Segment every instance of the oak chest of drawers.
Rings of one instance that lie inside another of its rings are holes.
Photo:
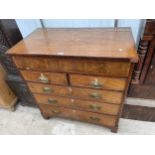
[[[71,29],[67,29],[38,29],[16,45],[7,52],[11,57],[26,83],[36,102],[44,118],[57,117],[61,117],[84,121],[101,125],[108,127],[114,132],[117,132],[118,124],[129,83],[134,65],[138,60],[132,35],[129,28],[120,28],[116,29],[108,28],[81,28]]]

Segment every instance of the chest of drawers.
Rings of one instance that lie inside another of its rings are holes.
[[[132,35],[130,29],[126,28],[111,29],[97,28],[99,29],[94,28],[90,29],[86,28],[66,29],[62,29],[38,29],[26,38],[10,49],[7,53],[11,57],[33,96],[44,118],[57,117],[61,117],[84,121],[101,125],[108,127],[114,132],[117,132],[119,120],[121,112],[132,73],[133,68],[138,59]]]

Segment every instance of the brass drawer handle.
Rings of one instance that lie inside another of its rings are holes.
[[[59,103],[58,102],[58,101],[54,99],[49,98],[48,101],[48,103],[53,104]]]
[[[96,79],[90,83],[90,86],[94,88],[102,88],[103,87],[103,83],[102,85],[98,80],[99,79]]]
[[[44,83],[48,83],[49,81],[47,77],[42,73],[41,73],[38,79],[40,82]]]
[[[101,110],[101,106],[95,104],[91,104],[89,107],[90,109],[97,110]]]
[[[101,97],[101,94],[96,93],[92,93],[91,92],[90,97],[96,99],[101,99],[102,95]]]
[[[61,113],[60,112],[59,110],[52,110],[52,113],[57,114]]]
[[[43,90],[44,93],[52,93],[53,92],[52,88],[46,87],[44,87]]]
[[[100,121],[100,118],[94,116],[90,116],[90,119],[94,121],[98,121],[96,122]]]

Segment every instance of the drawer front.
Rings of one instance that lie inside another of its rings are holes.
[[[48,71],[59,72],[64,72],[79,73],[83,73],[92,74],[96,75],[96,74],[109,76],[126,77],[127,77],[129,72],[130,66],[130,62],[122,61],[114,61],[100,59],[80,58],[74,58],[54,57],[50,57],[52,58],[44,57],[27,57],[17,56],[13,56],[13,60],[17,67],[21,69],[34,70]]]
[[[126,79],[122,78],[118,79],[120,78],[115,78],[96,76],[88,76],[84,75],[70,74],[70,81],[72,86],[76,86],[87,87],[98,89],[106,89],[117,90],[121,91],[125,90]]]
[[[75,97],[91,100],[96,101],[111,103],[120,104],[122,100],[123,94],[122,92],[111,91],[101,90],[90,89],[78,88],[72,88],[72,96]]]
[[[40,84],[32,83],[28,82],[28,84],[27,82],[28,86],[32,93],[41,93],[45,94],[58,95],[66,96],[70,95],[70,88],[68,87],[59,86],[46,84]]]
[[[44,83],[49,83],[58,84],[67,85],[68,83],[67,84],[67,79],[66,74],[60,73],[54,73],[46,72],[30,71],[20,71],[22,75],[26,81],[30,81]]]
[[[70,87],[58,86],[45,84],[41,84],[31,83],[29,81],[28,86],[32,93],[40,93],[53,95],[68,96],[78,98],[86,99],[95,101],[104,102],[119,104],[120,104],[122,99],[123,93],[119,92],[112,91],[89,89],[80,88]]]
[[[48,95],[42,95],[34,94],[35,100],[36,98],[37,103],[42,104],[47,104],[55,106],[62,106],[68,108],[73,108],[89,111],[102,113],[114,115],[117,115],[119,111],[119,107],[121,106],[117,105],[104,103],[89,101],[88,101],[76,99],[71,98],[59,97]]]
[[[90,112],[82,111],[73,109],[69,109],[61,107],[57,107],[49,105],[45,105],[41,104],[39,106],[42,112],[50,117],[61,117],[74,119],[76,120],[89,122],[97,124],[104,125],[111,127],[114,127],[116,123],[117,118],[116,116],[112,116],[101,114]]]

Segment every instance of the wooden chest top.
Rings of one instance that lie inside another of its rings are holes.
[[[48,55],[53,56],[86,57],[103,58],[126,59],[130,60],[132,62],[137,62],[138,58],[135,47],[135,45],[132,34],[130,28],[53,28],[43,29],[39,28],[27,37],[10,49],[7,53],[11,55],[33,55],[40,56],[44,55],[44,56]]]

